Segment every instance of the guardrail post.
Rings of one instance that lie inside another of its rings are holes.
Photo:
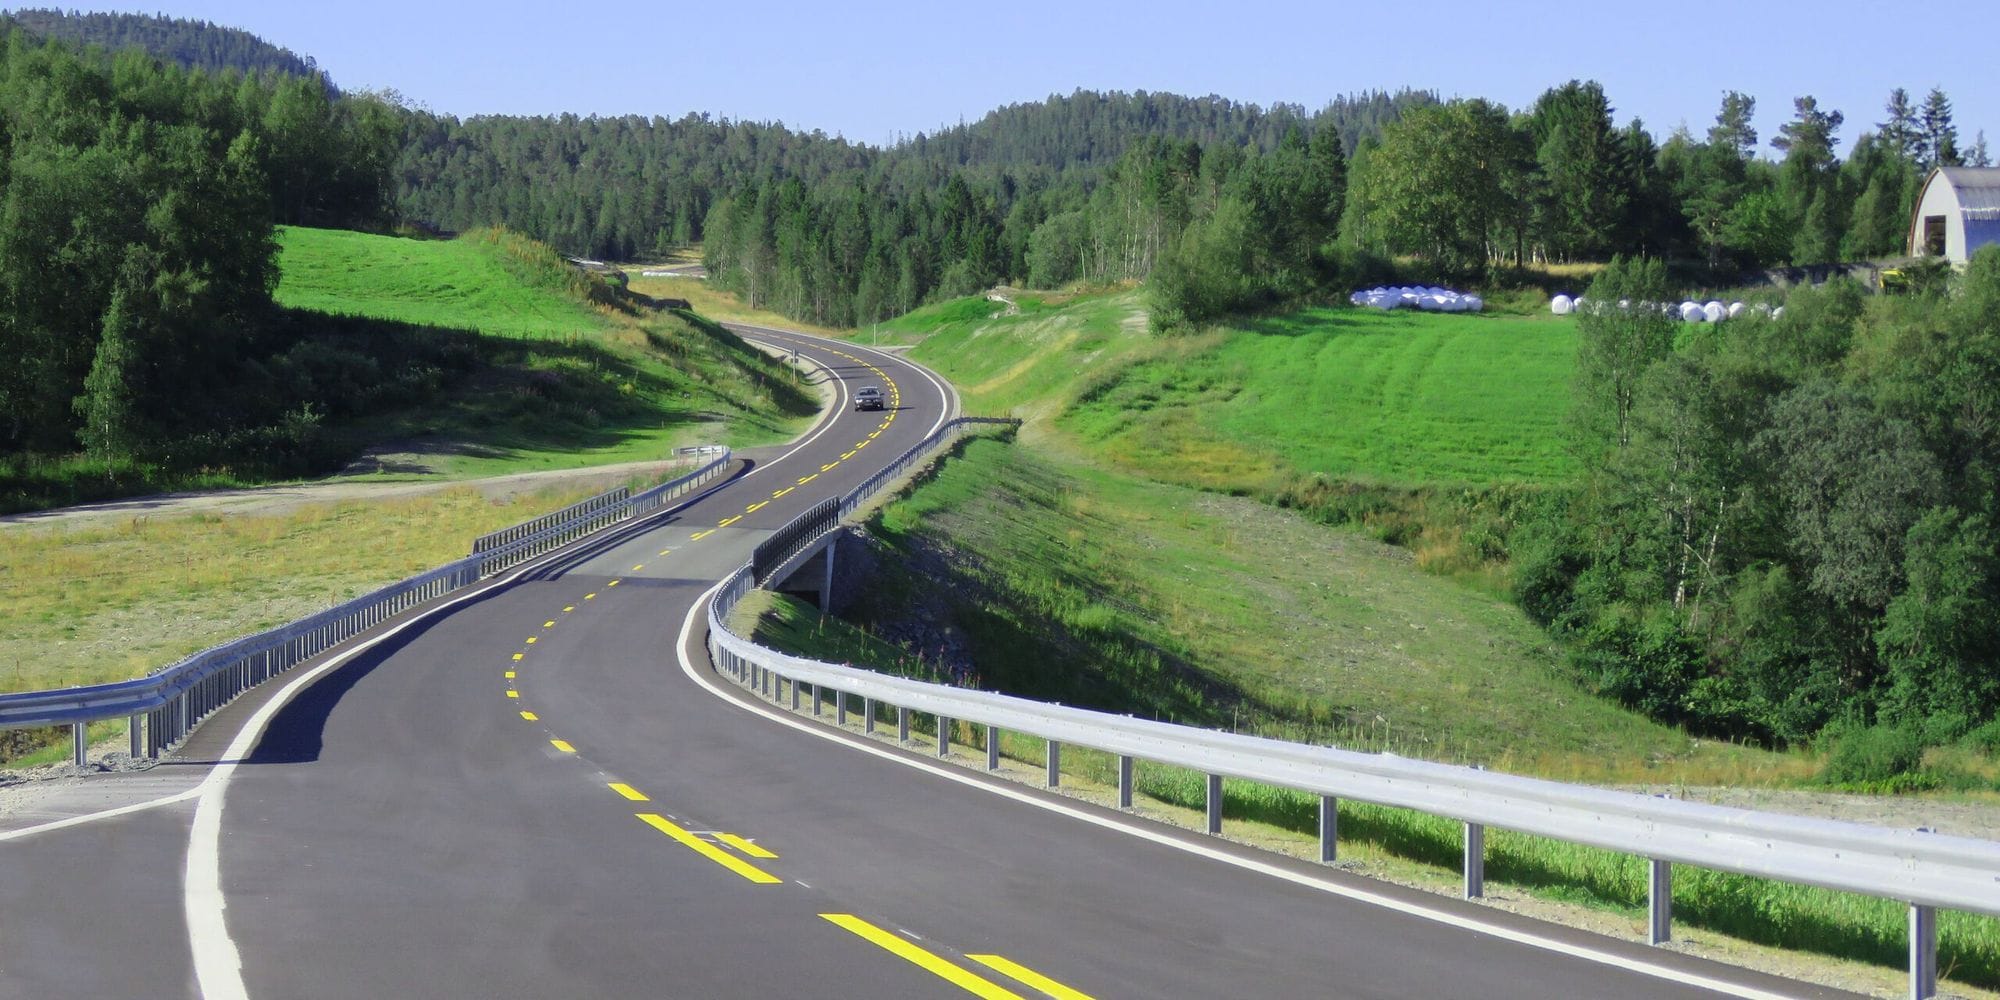
[[[1318,820],[1319,830],[1319,859],[1321,863],[1330,864],[1337,860],[1338,817],[1337,806],[1337,799],[1333,796],[1322,795],[1320,799]]]
[[[834,694],[836,705],[836,718],[837,724],[843,727],[847,724],[847,716],[848,712],[847,701],[848,696],[846,692],[836,690]]]
[[[1133,793],[1134,789],[1133,772],[1133,757],[1122,754],[1118,759],[1118,807],[1122,810],[1129,810],[1133,808]]]
[[[812,706],[811,714],[814,718],[818,718],[821,713],[821,689],[819,685],[815,684],[809,686]]]
[[[1483,897],[1484,869],[1484,825],[1466,821],[1464,825],[1464,898],[1474,899]]]
[[[1222,776],[1218,774],[1208,774],[1206,785],[1206,826],[1208,834],[1217,835],[1222,832],[1222,811],[1223,799]]]
[[[1937,995],[1937,936],[1935,907],[1913,904],[1909,907],[1909,995],[1912,1000],[1931,1000]]]
[[[820,595],[820,609],[822,613],[830,613],[833,587],[835,548],[836,533],[830,537],[828,542],[823,551],[825,564],[824,580]]]
[[[948,757],[950,744],[950,720],[940,715],[936,717],[937,729],[937,754],[941,757]]]
[[[1050,738],[1047,742],[1046,767],[1046,777],[1047,787],[1056,788],[1060,786],[1061,780],[1060,762],[1061,758],[1061,746],[1060,742]]]
[[[799,710],[800,706],[800,682],[795,678],[790,678],[790,709],[795,712]]]
[[[985,733],[987,760],[987,771],[997,771],[1000,767],[1000,752],[999,731],[996,726],[988,725]]]
[[[864,725],[864,733],[870,735],[874,734],[876,723],[876,714],[875,705],[872,698],[863,697]]]
[[[1663,945],[1672,939],[1672,863],[1662,859],[1650,859],[1648,941],[1651,945]]]
[[[898,718],[899,742],[904,745],[910,744],[910,710],[904,706],[897,706]]]
[[[72,724],[73,761],[76,767],[81,768],[87,765],[88,751],[87,723],[80,721]]]
[[[135,714],[130,716],[128,722],[129,756],[136,760],[141,757],[143,752],[142,733],[142,714]]]

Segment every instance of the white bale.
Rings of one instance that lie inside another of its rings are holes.
[[[1480,296],[1469,294],[1461,298],[1461,304],[1464,311],[1475,312],[1483,311],[1483,300]]]
[[[1734,301],[1728,307],[1728,317],[1733,319],[1741,316],[1747,309],[1746,304],[1740,301]]]
[[[1679,308],[1681,320],[1688,322],[1699,322],[1704,321],[1706,317],[1701,304],[1690,301],[1684,301]]]
[[[1559,316],[1568,315],[1573,311],[1573,300],[1567,295],[1559,294],[1553,297],[1550,304],[1552,313]]]
[[[1720,302],[1711,301],[1701,308],[1706,321],[1712,323],[1719,323],[1729,317],[1726,307]]]
[[[1783,306],[1779,306],[1774,309],[1772,313],[1772,318],[1777,319],[1782,318],[1785,310]]]

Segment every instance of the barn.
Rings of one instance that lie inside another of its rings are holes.
[[[1913,215],[1909,238],[1909,255],[1942,257],[1955,265],[1963,265],[1974,251],[1986,245],[2000,243],[2000,168],[1943,167],[1933,170],[1924,185]]]

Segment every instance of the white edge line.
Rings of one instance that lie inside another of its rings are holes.
[[[0,842],[6,842],[122,816],[195,798],[201,793],[201,785],[193,787],[178,793],[136,803],[40,824],[0,833]]]
[[[1796,995],[1767,991],[1536,934],[1304,874],[1181,839],[1158,830],[1085,811],[976,778],[955,767],[918,760],[806,722],[757,699],[748,702],[730,695],[717,680],[696,669],[686,652],[697,620],[723,584],[719,583],[700,597],[684,621],[675,650],[683,673],[728,704],[845,747],[932,774],[957,783],[1195,855],[1346,898],[1515,943],[1640,974],[1752,1000],[1795,1000]]]

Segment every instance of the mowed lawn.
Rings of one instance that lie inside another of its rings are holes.
[[[1556,482],[1573,474],[1559,428],[1569,404],[1576,335],[1574,324],[1555,320],[1483,315],[1445,315],[1351,309],[1318,309],[1260,321],[1134,363],[1076,408],[1065,425],[1121,460],[1151,472],[1179,471],[1232,448],[1248,450],[1299,472],[1346,479],[1407,485]]]
[[[556,338],[603,330],[605,318],[575,296],[552,285],[568,276],[538,273],[511,259],[500,244],[478,232],[453,240],[392,239],[353,232],[286,227],[279,230],[281,277],[276,293],[278,303],[291,308],[469,330],[502,337]]]

